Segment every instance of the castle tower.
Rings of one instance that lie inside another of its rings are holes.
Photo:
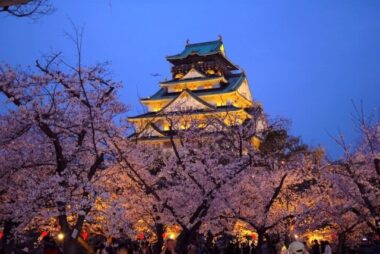
[[[242,71],[227,58],[222,39],[200,43],[187,43],[183,51],[179,54],[165,57],[172,65],[171,69],[172,79],[160,83],[160,89],[152,96],[141,99],[141,103],[147,107],[147,113],[127,118],[130,122],[134,124],[136,132],[132,136],[141,141],[165,147],[170,146],[169,137],[177,130],[188,128],[191,120],[197,120],[200,128],[206,127],[201,121],[211,118],[220,118],[227,126],[241,124],[250,117],[249,109],[255,107],[245,73]]]

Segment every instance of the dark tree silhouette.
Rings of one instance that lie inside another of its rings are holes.
[[[54,10],[49,0],[0,0],[0,12],[6,13],[17,17],[24,17],[37,18],[41,16],[41,15],[45,15],[50,13]]]

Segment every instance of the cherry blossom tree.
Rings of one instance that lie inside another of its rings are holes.
[[[156,225],[178,224],[183,230],[178,237],[178,251],[184,251],[189,241],[199,233],[220,231],[226,228],[225,219],[231,226],[239,219],[254,225],[260,236],[260,244],[265,233],[271,229],[283,226],[291,219],[309,212],[314,203],[310,196],[311,188],[316,195],[315,180],[312,169],[321,158],[320,152],[307,149],[297,138],[289,137],[286,131],[278,127],[283,125],[276,122],[269,126],[260,108],[252,110],[252,119],[241,125],[226,126],[221,119],[208,119],[202,130],[197,122],[189,123],[189,128],[185,130],[171,129],[171,147],[166,152],[138,142],[134,145],[130,144],[131,140],[120,139],[114,142],[118,155],[119,164],[122,170],[118,169],[118,177],[125,179],[126,187],[134,184],[142,190],[148,198],[140,202],[145,202],[143,212],[136,206],[130,209],[137,218],[145,217],[153,230]],[[253,145],[252,138],[259,138],[263,141],[259,149]],[[128,196],[134,195],[129,192]]]
[[[380,142],[380,123],[378,118],[367,118],[362,109],[355,106],[355,112],[353,119],[360,136],[359,143],[355,146],[348,145],[342,135],[335,139],[338,144],[342,147],[344,157],[340,160],[331,162],[329,170],[333,177],[331,177],[335,188],[335,192],[345,198],[347,204],[351,204],[350,212],[355,214],[359,220],[363,221],[371,231],[380,236]]]
[[[116,117],[125,110],[125,106],[118,101],[116,93],[121,84],[108,78],[105,66],[99,64],[88,68],[81,66],[79,57],[78,66],[72,66],[64,62],[57,53],[44,62],[36,61],[37,71],[16,69],[6,66],[0,67],[0,92],[5,99],[7,107],[1,114],[0,120],[1,170],[1,185],[0,198],[2,202],[1,213],[1,221],[5,221],[9,226],[3,241],[7,242],[12,234],[34,224],[41,225],[51,218],[56,218],[61,231],[65,234],[64,245],[65,253],[74,253],[82,226],[97,200],[105,195],[105,191],[97,183],[100,173],[113,163],[113,154],[110,150],[109,139],[120,130],[115,124]]]
[[[379,210],[379,173],[378,169],[379,165],[379,121],[373,118],[372,121],[366,117],[361,109],[355,107],[355,115],[353,115],[353,119],[360,134],[360,138],[357,146],[349,146],[342,135],[334,139],[343,149],[343,158],[336,161],[324,160],[323,165],[318,170],[318,184],[322,189],[321,196],[317,198],[316,209],[311,213],[298,222],[297,226],[302,230],[312,231],[319,230],[329,232],[337,240],[337,253],[343,253],[346,246],[354,246],[360,244],[363,237],[372,231],[372,233],[378,234],[378,228],[377,221]]]
[[[299,139],[288,135],[282,124],[275,124],[266,128],[261,146],[259,150],[247,148],[251,155],[252,161],[243,174],[231,181],[230,185],[223,188],[219,194],[224,201],[221,206],[215,207],[220,213],[221,220],[210,223],[220,222],[231,231],[238,219],[247,224],[249,228],[257,233],[259,251],[266,235],[273,232],[287,235],[290,230],[290,225],[312,212],[316,203],[316,198],[322,191],[317,184],[317,178],[314,173],[314,168],[317,167],[322,157],[321,150],[312,151],[302,144]]]
[[[139,142],[133,145],[135,140],[120,138],[114,142],[115,148],[118,152],[118,159],[120,168],[118,175],[123,181],[132,183],[142,190],[147,198],[140,202],[151,202],[144,205],[148,214],[152,214],[148,220],[152,223],[151,228],[162,228],[162,225],[170,225],[175,224],[180,226],[182,230],[177,239],[179,251],[184,251],[189,241],[199,233],[213,207],[218,205],[217,195],[223,186],[227,186],[229,182],[244,172],[251,162],[251,155],[245,153],[245,146],[252,146],[252,138],[259,135],[263,130],[256,127],[256,121],[262,120],[262,112],[259,108],[251,114],[253,119],[245,126],[226,126],[221,119],[207,119],[207,124],[203,122],[204,128],[199,129],[199,123],[195,121],[188,124],[189,128],[185,130],[174,129],[174,124],[171,131],[172,135],[169,140],[171,147],[165,151]],[[134,214],[142,214],[135,211]]]
[[[302,229],[305,229],[312,232],[317,231],[327,232],[336,242],[337,250],[336,248],[337,253],[345,253],[344,249],[348,246],[352,247],[359,244],[364,234],[368,232],[368,228],[362,219],[357,216],[351,209],[354,204],[341,195],[332,188],[327,187],[328,190],[325,189],[323,198],[318,203],[316,211],[303,219],[303,221],[299,222],[297,226]]]
[[[148,192],[131,177],[130,172],[121,167],[115,166],[106,171],[102,172],[101,180],[101,184],[111,195],[110,201],[106,201],[106,209],[100,210],[96,212],[94,217],[101,215],[108,221],[102,225],[104,234],[109,237],[122,238],[126,236],[135,240],[139,235],[144,234],[144,238],[151,241],[155,241],[154,249],[156,254],[161,252],[163,241],[163,235],[165,231],[165,226],[172,222],[172,217],[168,216],[164,209],[161,207],[162,202]],[[142,171],[146,169],[149,175],[148,167],[141,168],[130,160],[128,163],[133,163],[135,167]],[[130,143],[130,153],[136,153],[137,147]],[[146,150],[147,155],[153,155]],[[151,162],[148,164],[152,165],[155,164]],[[153,154],[157,154],[156,150]]]

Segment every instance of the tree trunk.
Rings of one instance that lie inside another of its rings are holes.
[[[179,236],[178,235],[176,249],[177,253],[186,253],[187,249],[188,246],[191,241],[196,235],[196,234],[202,223],[199,221],[190,229],[182,229],[182,231]]]
[[[376,159],[378,158],[374,159],[374,163],[377,174],[380,176],[380,159]]]
[[[164,241],[163,237],[164,229],[164,225],[160,223],[156,223],[158,224],[155,224],[155,232],[157,237],[157,241],[153,246],[153,254],[160,254],[161,252]]]
[[[76,239],[72,238],[70,234],[69,233],[65,233],[65,239],[63,245],[63,249],[65,254],[79,254],[83,253],[83,249],[87,254],[93,254],[94,252],[93,247],[80,237],[79,237]]]
[[[187,247],[189,244],[189,238],[190,238],[192,234],[191,230],[185,229],[184,228],[178,237],[177,240],[176,249],[177,253],[186,253]]]
[[[21,5],[26,4],[31,0],[4,0],[0,2],[0,7],[7,7],[17,5]]]
[[[79,248],[78,242],[69,235],[66,235],[67,239],[65,239],[63,246],[64,253],[67,254],[77,254],[81,253],[80,250],[80,246]]]
[[[4,222],[3,236],[1,240],[3,249],[2,248],[2,253],[6,254],[10,254],[12,252],[14,245],[14,240],[12,232],[13,225],[14,226],[12,221],[7,220],[7,221]]]
[[[262,230],[257,230],[258,237],[258,241],[256,249],[255,254],[261,254],[262,252],[262,246],[264,242],[264,232],[260,231]]]
[[[337,254],[345,254],[345,248],[346,240],[346,236],[345,232],[338,234],[338,239]]]
[[[207,253],[212,253],[213,246],[213,242],[214,236],[211,232],[212,231],[208,231],[206,241],[206,249]]]
[[[79,232],[81,232],[83,223],[83,221],[78,223],[74,229],[71,228],[67,220],[67,216],[66,216],[65,212],[62,212],[58,218],[61,229],[64,235],[63,246],[63,250],[65,254],[76,254],[83,253],[83,250],[85,250],[87,254],[91,254],[94,253],[92,246],[91,246],[79,236]],[[58,204],[58,210],[65,211],[64,204]],[[76,232],[74,236],[73,234],[74,230]]]

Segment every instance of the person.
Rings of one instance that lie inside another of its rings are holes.
[[[60,254],[60,251],[57,245],[53,239],[50,235],[48,235],[43,238],[43,254]]]
[[[250,254],[250,248],[249,243],[243,243],[242,246],[242,252],[241,250],[242,254]]]
[[[270,250],[267,240],[264,240],[261,247],[261,253],[264,254],[269,254],[270,252]]]
[[[192,243],[188,246],[187,251],[187,253],[190,254],[197,254],[197,248],[195,244],[193,243]]]
[[[27,247],[23,247],[25,248],[22,248],[20,253],[29,253],[29,248]]]
[[[106,251],[107,253],[112,254],[117,254],[117,251],[119,246],[116,239],[114,238],[110,238],[108,242],[107,241]]]
[[[175,249],[175,240],[173,239],[168,239],[165,243],[164,247],[161,253],[162,254],[176,254]]]
[[[291,254],[304,254],[308,253],[306,251],[305,245],[302,242],[296,241],[295,241],[291,243],[288,248],[288,253]]]
[[[149,242],[143,242],[140,249],[139,254],[152,254],[152,252],[150,247],[148,243]]]
[[[120,244],[117,249],[117,254],[128,254],[128,252],[127,245],[123,244]]]
[[[256,246],[254,242],[253,240],[250,247],[252,248],[250,248],[250,252],[251,254],[256,253]]]
[[[97,248],[95,253],[98,254],[107,254],[106,247],[104,243],[101,243]]]
[[[328,241],[325,241],[324,244],[325,248],[324,249],[324,253],[322,254],[332,254],[332,250],[330,245]]]
[[[320,246],[317,240],[314,240],[313,243],[312,250],[312,254],[321,254],[320,251]]]
[[[140,250],[138,243],[134,243],[133,247],[133,251],[132,254],[139,254],[140,253],[139,248]]]
[[[320,245],[319,243],[320,247],[320,253],[323,254],[325,251],[325,241],[324,240],[320,241]]]
[[[276,254],[281,254],[286,253],[286,248],[284,248],[284,242],[281,240],[279,240],[276,245],[275,248],[276,246]]]
[[[231,243],[233,242],[229,242],[227,246],[224,251],[224,253],[233,253],[234,251],[234,245]]]

